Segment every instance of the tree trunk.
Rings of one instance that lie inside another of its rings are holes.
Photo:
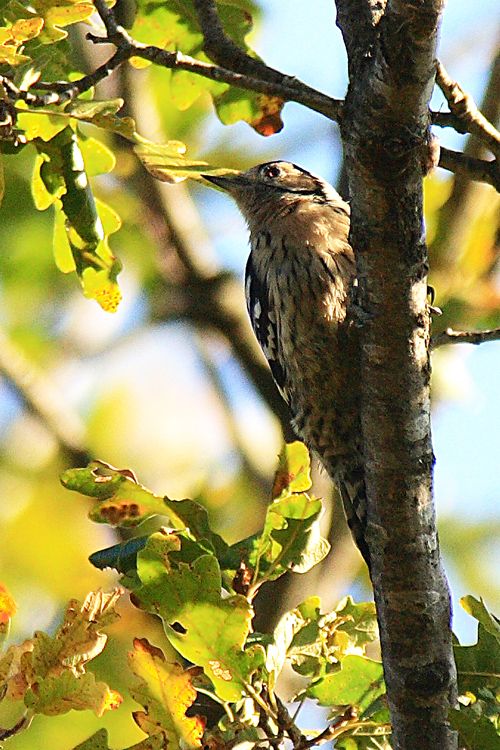
[[[341,125],[352,206],[351,241],[357,256],[359,280],[358,316],[361,328],[363,405],[362,421],[368,500],[368,538],[394,744],[396,750],[450,750],[457,747],[457,738],[446,719],[456,696],[456,676],[452,650],[450,594],[441,564],[432,497],[432,452],[430,418],[429,312],[427,306],[427,252],[423,230],[422,201],[422,178],[433,159],[433,145],[430,139],[428,105],[434,81],[436,39],[442,5],[440,0],[389,0],[386,7],[369,0],[337,0],[338,20],[348,50],[350,83]]]

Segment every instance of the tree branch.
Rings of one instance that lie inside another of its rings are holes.
[[[496,159],[488,161],[471,156],[465,153],[457,152],[453,150],[441,147],[438,166],[454,173],[479,182],[483,182],[491,185],[500,191],[500,170],[498,161]]]
[[[451,328],[445,330],[432,336],[431,341],[431,349],[435,349],[441,346],[451,344],[469,344],[478,345],[484,343],[496,341],[500,341],[500,328],[477,331],[456,331]]]
[[[454,116],[453,125],[459,132],[467,132],[477,137],[494,155],[498,159],[500,155],[500,133],[492,123],[480,112],[471,95],[465,92],[459,84],[450,77],[443,64],[438,60],[436,64],[436,82],[446,98],[452,114]],[[440,117],[435,117],[434,121]]]
[[[251,57],[235,43],[225,32],[218,14],[217,6],[214,0],[194,0],[194,4],[200,26],[204,39],[204,51],[211,60],[225,68],[265,81],[293,87],[298,84],[302,87],[309,88],[294,77],[288,76],[268,66],[259,59]]]
[[[296,102],[333,120],[341,120],[344,102],[324,94],[308,86],[294,77],[286,75],[249,56],[225,35],[212,0],[197,0],[197,8],[202,29],[205,35],[206,48],[214,59],[221,60],[234,69],[210,63],[185,55],[181,51],[173,52],[151,45],[145,45],[135,40],[117,23],[112,10],[101,0],[96,0],[95,5],[107,31],[107,37],[98,37],[91,33],[86,36],[96,44],[112,44],[116,46],[116,52],[93,72],[73,82],[35,82],[31,89],[48,91],[48,94],[34,94],[30,91],[20,91],[10,79],[0,75],[0,81],[12,101],[21,100],[34,107],[58,105],[73,99],[104,80],[125,61],[133,57],[138,57],[165,68],[183,70],[209,79],[268,96],[279,98],[286,102]],[[375,38],[376,27],[381,17],[383,3],[367,0],[367,4],[362,13],[358,9],[353,29],[354,50],[361,49],[356,59],[361,62],[371,55],[369,48]],[[444,150],[439,166],[450,171],[466,175],[471,179],[486,182],[498,188],[499,179],[496,162],[462,159],[460,154]],[[430,113],[435,124],[448,126],[453,125],[462,133],[467,125],[453,113]],[[339,19],[343,17],[343,3],[339,3]],[[344,32],[344,38],[350,40],[350,35]],[[357,47],[362,38],[362,48]]]
[[[469,179],[468,172],[457,171],[453,184],[451,195],[439,211],[436,233],[432,246],[433,270],[445,274],[446,278],[453,277],[463,250],[464,244],[469,236],[471,227],[484,207],[484,203],[487,198],[482,184]],[[497,124],[500,116],[500,50],[494,56],[491,62],[490,71],[481,103],[480,108],[490,122]],[[482,157],[485,149],[478,139],[469,137],[465,146],[463,157],[477,159]],[[443,158],[455,158],[454,154],[445,153]]]
[[[426,303],[428,258],[422,235],[423,218],[422,201],[423,149],[431,150],[428,104],[434,84],[437,33],[442,9],[441,0],[388,0],[385,13],[373,30],[368,57],[364,46],[356,50],[358,42],[352,16],[354,0],[337,0],[339,19],[351,18],[343,32],[349,40],[350,81],[341,124],[351,196],[351,241],[356,253],[359,283],[358,302],[364,312],[361,339],[362,428],[368,507],[367,541],[369,545],[387,691],[395,750],[456,750],[457,740],[448,723],[448,713],[456,698],[456,676],[451,643],[449,591],[441,564],[432,497],[433,457],[430,426],[429,314]]]

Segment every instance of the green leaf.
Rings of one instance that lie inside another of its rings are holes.
[[[367,644],[376,639],[377,629],[374,603],[355,604],[351,597],[347,597],[339,603],[336,610],[322,615],[320,608],[321,603],[318,597],[310,597],[297,608],[303,620],[303,626],[297,631],[288,650],[288,655],[292,668],[300,674],[316,680],[330,671],[333,665],[354,654],[363,656]]]
[[[310,473],[310,460],[309,453],[305,445],[301,441],[297,441],[285,445],[279,457],[279,461],[278,468],[275,475],[272,492],[273,499],[278,499],[288,496],[293,493],[307,492],[311,488],[312,484]]]
[[[243,120],[262,135],[270,135],[281,130],[283,125],[280,114],[284,104],[283,100],[247,91],[182,71],[173,71],[170,77],[170,98],[181,111],[187,109],[206,92],[212,97],[219,117],[225,125]],[[209,61],[203,50],[203,36],[199,27],[192,0],[172,0],[168,3],[139,0],[138,5],[139,11],[130,34],[139,41],[192,56],[204,62]],[[218,10],[225,32],[249,55],[257,57],[245,42],[253,24],[249,10],[255,10],[248,4],[241,8],[230,0],[218,0]],[[131,61],[141,67],[148,64],[138,58]]]
[[[54,202],[56,210],[54,228],[54,254],[57,266],[64,272],[76,270],[86,297],[96,300],[105,311],[113,312],[117,309],[121,295],[116,279],[121,267],[109,247],[108,240],[110,235],[119,229],[121,222],[117,214],[105,204],[95,200],[90,186],[78,137],[71,127],[67,126],[48,142],[38,139],[34,142],[42,158],[36,163],[32,184],[32,190],[37,207],[44,208]],[[101,150],[101,157],[107,151]]]
[[[476,696],[485,686],[496,692],[500,691],[500,647],[497,638],[480,623],[478,629],[478,639],[476,644],[471,646],[454,645],[454,653],[457,669],[459,689],[461,694],[471,691]]]
[[[141,537],[135,537],[129,540],[98,551],[89,556],[89,561],[97,568],[103,570],[111,567],[121,574],[129,574],[135,572],[137,567],[137,553],[146,546],[149,536],[143,536]]]
[[[268,508],[263,533],[248,538],[232,546],[231,551],[241,559],[246,561],[254,570],[254,584],[260,584],[266,580],[274,580],[289,570],[300,573],[307,572],[327,555],[330,548],[328,542],[320,536],[319,521],[322,510],[321,501],[302,493],[288,496],[274,502]]]
[[[129,653],[129,665],[136,676],[140,678],[140,683],[130,690],[132,697],[144,707],[144,711],[137,711],[133,714],[135,722],[148,736],[162,735],[169,750],[189,750],[200,747],[205,723],[199,716],[186,717],[186,712],[192,705],[196,698],[196,691],[192,683],[192,670],[184,670],[180,664],[168,662],[162,650],[152,645],[145,639],[136,639],[134,641],[134,651]]]
[[[337,640],[339,647],[342,642],[343,647],[340,653],[349,651],[353,654],[354,649],[363,651],[366,645],[375,641],[378,636],[378,627],[374,602],[354,603],[352,596],[347,596],[337,605],[336,610],[337,616],[336,627],[338,638]],[[342,658],[340,654],[338,658]]]
[[[470,614],[483,625],[486,631],[492,635],[500,645],[500,622],[486,607],[482,599],[478,600],[474,597],[469,595],[461,598],[460,603],[464,610]]]
[[[37,154],[35,158],[34,170],[32,175],[31,188],[32,195],[36,208],[41,211],[45,210],[59,199],[65,191],[65,187],[64,180],[58,172],[53,172],[51,168],[51,162],[46,159],[43,154]],[[42,178],[42,168],[44,173]]]
[[[92,710],[97,716],[101,716],[108,710],[119,707],[121,700],[119,694],[112,690],[103,682],[97,682],[95,676],[89,672],[79,675],[69,671],[65,671],[57,675],[49,675],[33,684],[27,691],[25,698],[25,706],[35,713],[51,716],[61,715],[71,710]]]
[[[478,717],[474,715],[472,711],[465,708],[459,709],[450,709],[449,718],[452,728],[459,732],[461,743],[469,750],[500,750],[500,738],[491,722],[483,716]]]
[[[109,750],[108,737],[108,732],[104,729],[100,729],[93,735],[83,742],[74,747],[73,750]]]
[[[285,664],[289,649],[296,634],[303,628],[305,621],[298,608],[284,614],[278,623],[274,631],[272,641],[268,646],[266,650],[266,669],[269,675],[269,690],[274,690],[276,682]]]
[[[20,101],[17,104],[18,111],[22,106],[22,111],[18,112],[17,123],[19,128],[23,131],[25,136],[28,141],[39,139],[46,142],[50,141],[67,127],[69,119],[59,114],[54,110],[46,113],[39,110],[34,110],[25,109],[26,105]]]
[[[227,546],[220,536],[210,530],[207,510],[197,503],[188,499],[174,500],[156,495],[138,482],[133,473],[127,469],[119,470],[102,461],[93,461],[86,468],[66,470],[61,476],[61,481],[64,487],[95,499],[96,503],[89,513],[91,520],[116,526],[136,526],[152,516],[161,515],[168,516],[170,523],[178,529],[188,529],[194,538],[200,540],[206,539],[221,555],[227,550]]]
[[[17,646],[12,646],[0,660],[0,680],[13,699],[24,700],[26,706],[34,712],[49,715],[59,715],[73,709],[77,710],[92,709],[99,717],[106,711],[117,707],[121,701],[121,696],[102,682],[97,682],[92,674],[85,671],[88,662],[101,653],[108,639],[102,630],[119,617],[113,610],[121,592],[115,591],[108,594],[92,591],[81,604],[75,600],[71,600],[67,608],[63,622],[52,637],[38,630],[31,639]]]
[[[330,546],[326,539],[321,538],[319,521],[322,510],[322,502],[303,492],[311,486],[309,453],[303,443],[297,441],[285,446],[281,454],[273,486],[272,495],[275,499],[268,508],[263,531],[237,543],[230,548],[235,558],[240,560],[254,570],[252,585],[257,586],[267,580],[273,580],[289,570],[300,573],[306,572],[323,559],[328,553]]]
[[[3,156],[1,152],[0,153],[0,206],[1,206],[5,192],[5,178],[4,169]]]
[[[130,117],[121,117],[117,114],[122,107],[124,103],[123,99],[116,98],[109,100],[99,100],[83,101],[81,98],[71,102],[65,107],[65,115],[76,121],[82,122],[86,122],[100,128],[120,135],[130,141],[134,141],[137,135],[135,129],[135,121]]]
[[[133,149],[144,166],[155,178],[165,182],[174,183],[181,181],[187,178],[200,179],[207,174],[216,176],[237,172],[234,170],[214,167],[203,161],[197,160],[190,160],[185,158],[186,146],[178,141],[170,141],[165,144],[156,144],[140,137],[136,136],[137,145]]]
[[[53,245],[53,250],[54,258],[57,268],[63,273],[69,273],[76,270],[76,266],[71,247],[68,238],[66,224],[66,217],[60,206],[55,205],[54,210]]]
[[[382,664],[362,656],[350,655],[344,658],[338,670],[325,676],[320,680],[307,688],[306,693],[309,697],[316,699],[322,706],[355,706],[359,715],[363,713],[375,700],[385,692]]]
[[[102,142],[92,137],[83,137],[80,133],[79,142],[84,160],[86,171],[89,176],[94,176],[111,172],[114,168],[116,163],[116,159],[113,152]],[[119,222],[117,230],[121,223]]]
[[[176,566],[172,553],[180,551],[181,541],[176,535],[152,534],[145,548],[137,554],[137,572],[143,585],[133,594],[144,609],[159,615],[163,620],[167,637],[180,654],[193,663],[201,666],[221,700],[234,702],[241,698],[253,673],[263,662],[264,655],[261,647],[257,645],[244,649],[254,613],[246,597],[235,595],[223,598],[221,594],[221,574],[217,560],[211,555],[200,556],[190,564],[180,563]]]

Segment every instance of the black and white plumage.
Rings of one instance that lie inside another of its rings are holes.
[[[359,354],[357,329],[347,318],[348,304],[355,280],[355,261],[349,241],[349,206],[328,183],[292,163],[277,161],[252,167],[248,172],[205,178],[229,192],[236,201],[249,226],[251,251],[247,262],[245,284],[247,306],[254,332],[267,359],[277,385],[290,408],[297,433],[318,456],[340,491],[349,524],[359,548],[369,564],[369,555],[365,538],[366,503],[360,435],[360,407]]]

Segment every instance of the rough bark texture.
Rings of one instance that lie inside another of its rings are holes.
[[[422,175],[430,146],[428,104],[434,80],[436,39],[442,5],[439,0],[389,0],[386,4],[367,0],[337,0],[338,19],[349,55],[350,85],[341,124],[352,205],[351,241],[357,255],[359,278],[359,314],[361,327],[363,407],[362,421],[369,506],[368,540],[372,562],[372,576],[379,621],[386,683],[393,727],[393,744],[399,750],[450,750],[457,747],[457,738],[447,724],[447,714],[455,698],[455,671],[451,642],[449,593],[440,558],[432,497],[432,452],[430,418],[429,314],[427,308],[427,257],[422,218]]]

